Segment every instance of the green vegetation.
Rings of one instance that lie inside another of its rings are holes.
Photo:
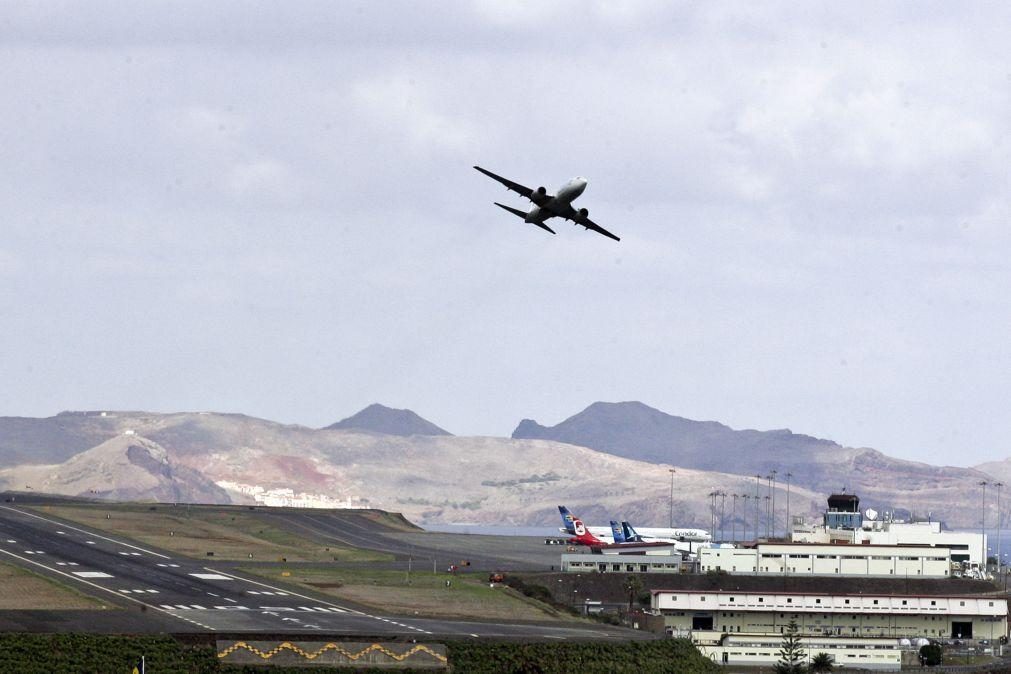
[[[720,672],[720,668],[701,655],[690,641],[678,639],[618,643],[601,642],[523,643],[454,642],[448,644],[449,661],[455,671],[471,674],[496,674],[502,672],[537,672],[545,674],[601,674],[615,672],[633,672],[637,674],[695,674]]]
[[[234,508],[192,507],[185,505],[91,504],[79,505],[41,506],[36,510],[187,556],[205,558],[211,553],[218,559],[237,560],[241,559],[303,561],[385,561],[393,558],[388,554],[364,550],[340,547],[311,540],[279,526],[261,516],[258,511]]]
[[[41,609],[52,610],[75,609],[103,609],[107,607],[99,600],[85,595],[75,587],[66,585],[28,569],[0,563],[0,584],[3,588],[0,598],[0,610],[14,610]]]
[[[806,671],[805,661],[806,655],[802,647],[799,631],[799,627],[795,620],[791,619],[784,634],[779,654],[780,658],[774,666],[775,674],[800,674]]]
[[[245,673],[293,674],[310,671],[303,667],[268,667],[245,665],[224,665],[218,660],[212,636],[198,636],[181,640],[165,636],[119,636],[72,634],[57,635],[0,633],[0,671],[24,674],[127,672],[144,655],[147,671],[162,674],[234,674]],[[452,671],[473,674],[509,672],[540,672],[547,674],[630,672],[637,674],[669,673],[688,674],[710,674],[721,670],[702,656],[687,639],[617,643],[532,643],[448,642],[447,649]],[[361,672],[366,670],[329,667],[311,667],[313,673]]]
[[[937,644],[928,644],[921,647],[919,651],[919,657],[922,664],[929,666],[935,666],[941,664],[943,650],[941,646]]]
[[[434,501],[424,498],[409,497],[405,498],[396,498],[398,504],[420,505],[443,508],[448,508],[464,510],[477,510],[481,508],[483,502],[488,497],[483,497],[470,501],[458,502],[446,500],[438,501]]]
[[[574,620],[569,611],[560,611],[548,604],[501,585],[491,587],[484,575],[433,573],[432,568],[416,567],[410,572],[369,568],[342,568],[324,567],[287,569],[280,565],[270,568],[257,567],[241,569],[244,573],[301,586],[360,605],[402,614],[425,616],[482,618],[504,620]]]
[[[813,674],[826,674],[834,670],[834,664],[832,658],[828,653],[820,652],[812,658],[809,669]]]
[[[542,475],[535,474],[527,477],[509,480],[499,481],[486,480],[481,482],[481,486],[500,487],[506,487],[517,486],[521,484],[529,484],[546,483],[555,481],[559,481],[561,477],[552,471]]]
[[[168,636],[117,636],[74,634],[22,634],[0,633],[0,671],[27,674],[118,672],[129,672],[132,667],[144,655],[148,672],[198,674],[219,672],[215,649],[209,644],[185,645]]]

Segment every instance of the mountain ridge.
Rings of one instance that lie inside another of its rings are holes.
[[[353,415],[326,427],[321,430],[354,430],[375,432],[388,435],[407,436],[416,435],[439,436],[451,436],[452,434],[408,409],[396,409],[387,407],[379,403],[373,403]]]
[[[464,521],[505,524],[554,524],[557,504],[564,503],[586,518],[626,517],[643,527],[667,522],[671,505],[679,525],[709,526],[713,516],[710,494],[723,491],[727,528],[755,522],[754,502],[774,491],[781,527],[786,518],[783,506],[789,488],[793,514],[817,515],[824,507],[827,494],[845,487],[861,496],[863,506],[906,514],[928,512],[956,527],[979,527],[979,480],[989,476],[974,469],[943,467],[897,459],[870,448],[852,448],[787,430],[737,431],[717,422],[699,422],[667,414],[641,403],[596,403],[572,417],[565,439],[383,434],[373,428],[315,429],[231,413],[185,412],[164,414],[144,412],[67,413],[44,419],[0,418],[0,468],[19,468],[34,487],[49,473],[63,477],[50,483],[58,493],[87,495],[90,488],[114,496],[130,484],[104,484],[77,470],[84,462],[68,465],[74,458],[115,438],[137,436],[160,447],[172,471],[158,472],[158,451],[148,448],[155,459],[140,476],[161,475],[191,489],[177,498],[248,501],[238,485],[288,489],[395,510],[420,523]],[[638,432],[668,454],[656,453],[649,460],[614,453],[635,451]],[[131,491],[131,498],[163,498],[166,493],[158,482],[144,482],[150,489]],[[129,443],[119,448],[126,473],[146,468],[130,462]],[[546,434],[551,428],[532,422],[519,424],[528,433]],[[189,468],[216,486],[195,488]],[[606,444],[587,432],[603,428]],[[673,505],[669,468],[676,468]],[[769,477],[771,469],[780,471],[776,484]],[[135,450],[133,458],[142,463],[147,460]],[[6,483],[17,488],[20,476]],[[213,490],[229,484],[227,493]]]

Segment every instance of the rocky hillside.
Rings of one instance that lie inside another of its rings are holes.
[[[228,493],[198,471],[170,460],[167,450],[151,440],[130,433],[117,436],[74,456],[62,464],[46,465],[27,464],[0,470],[0,488],[16,490],[26,489],[55,494],[82,495],[119,500],[146,499],[169,502],[196,502],[231,503]]]
[[[978,527],[978,481],[987,476],[973,469],[947,468],[893,459],[874,450],[850,448],[786,431],[737,431],[720,424],[673,417],[638,403],[597,404],[553,429],[525,421],[515,435],[546,435],[550,438],[455,437],[406,417],[409,423],[383,427],[369,421],[364,429],[318,429],[277,423],[237,414],[195,413],[160,414],[139,412],[67,413],[46,419],[0,418],[0,485],[69,494],[95,494],[118,498],[213,502],[248,501],[253,490],[283,489],[402,512],[413,521],[556,525],[556,504],[565,504],[593,523],[621,516],[645,526],[666,524],[670,513],[670,466],[674,466],[674,518],[680,525],[710,526],[712,491],[722,491],[726,528],[755,525],[755,493],[763,513],[769,484],[753,476],[776,468],[780,475],[775,496],[780,529],[785,519],[786,471],[792,472],[791,513],[816,515],[823,509],[827,493],[846,487],[860,495],[864,505],[881,510],[928,512],[955,527]],[[400,417],[375,409],[382,424]]]
[[[717,422],[692,420],[670,415],[638,402],[608,403],[598,402],[553,427],[545,427],[531,420],[523,420],[513,433],[513,438],[538,438],[570,443],[633,459],[721,472],[765,476],[775,469],[781,482],[790,472],[792,483],[823,494],[846,489],[859,495],[863,504],[881,510],[893,510],[908,516],[909,512],[945,518],[972,526],[972,513],[956,514],[968,495],[978,491],[977,483],[987,476],[972,468],[943,467],[891,458],[874,449],[844,447],[832,441],[794,433],[787,429],[766,431],[733,429]]]

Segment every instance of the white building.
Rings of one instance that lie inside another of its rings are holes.
[[[865,521],[860,529],[849,530],[829,529],[822,526],[795,528],[792,534],[792,541],[815,543],[844,542],[849,544],[892,545],[923,545],[948,548],[951,552],[951,560],[957,562],[964,562],[971,566],[980,566],[983,561],[983,554],[987,543],[986,536],[981,533],[942,531],[938,522],[901,523],[897,522]]]
[[[826,594],[804,593],[675,590],[653,590],[652,609],[663,616],[666,630],[673,633],[718,632],[725,634],[782,635],[791,619],[797,623],[801,635],[812,636],[835,635],[841,637],[986,639],[994,643],[1007,634],[1008,603],[1006,599],[989,595],[942,595]]]
[[[859,497],[851,494],[833,494],[828,498],[829,508],[824,514],[822,524],[793,526],[791,541],[799,543],[840,543],[860,545],[904,546],[909,545],[944,547],[951,551],[951,561],[963,563],[969,567],[982,567],[985,563],[987,537],[982,533],[942,531],[940,522],[901,522],[877,519],[876,513],[868,511],[873,517],[866,517],[859,511]]]
[[[883,671],[897,671],[901,669],[903,650],[911,650],[911,647],[904,647],[900,639],[823,637],[801,637],[800,642],[805,655],[804,662],[809,664],[816,655],[823,653],[828,655],[837,667]],[[745,666],[773,667],[781,658],[782,638],[778,635],[725,634],[697,632],[692,635],[693,642],[701,653],[717,664]]]
[[[925,578],[945,578],[951,576],[951,550],[943,547],[882,545],[841,545],[802,543],[758,543],[754,547],[740,548],[702,548],[699,552],[700,569],[702,573],[723,571],[731,574],[813,576],[914,577]]]

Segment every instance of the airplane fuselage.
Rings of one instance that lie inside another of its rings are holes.
[[[588,185],[588,181],[582,177],[575,177],[560,187],[555,196],[541,205],[535,205],[526,216],[525,221],[529,223],[539,223],[549,218],[563,215],[567,212],[572,202],[581,195]]]

